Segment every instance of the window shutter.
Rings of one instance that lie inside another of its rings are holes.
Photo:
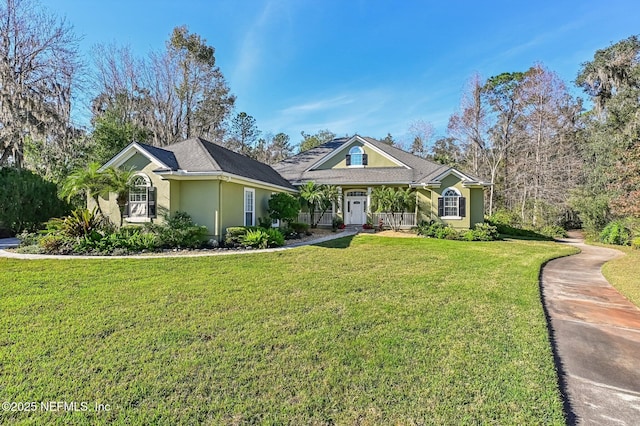
[[[362,165],[366,166],[367,164],[368,166],[368,155],[366,154],[362,154]]]
[[[443,197],[439,197],[438,200],[438,216],[440,217],[444,216],[444,201]]]
[[[351,156],[352,155],[348,154],[346,156],[346,165],[349,166],[351,165]]]
[[[123,217],[125,218],[130,216],[130,208],[128,200],[125,204],[123,213]]]
[[[459,197],[459,216],[462,217],[466,217],[466,198],[464,197]]]
[[[156,201],[156,188],[154,187],[147,187],[148,217],[152,218],[156,218],[157,216]]]

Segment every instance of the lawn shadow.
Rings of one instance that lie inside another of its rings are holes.
[[[552,260],[549,260],[541,266],[538,278],[540,298],[545,316],[549,339],[549,343],[551,347],[558,380],[558,386],[562,398],[565,421],[568,426],[573,426],[577,424],[577,417],[570,400],[568,393],[568,386],[566,378],[566,371],[563,363],[560,357],[558,349],[555,330],[552,324],[550,314],[547,306],[542,276],[544,267]]]
[[[345,249],[349,247],[355,235],[347,236],[322,242],[321,243],[313,244],[313,246],[335,249]]]

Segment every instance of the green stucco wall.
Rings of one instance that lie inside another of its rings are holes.
[[[209,230],[209,237],[216,237],[216,214],[219,210],[218,201],[218,181],[214,180],[185,180],[183,181],[175,182],[175,184],[179,183],[179,207],[177,210],[188,213],[196,224],[206,226]]]
[[[467,188],[463,187],[461,180],[452,173],[441,180],[442,183],[440,188],[434,188],[431,193],[431,218],[435,220],[439,220],[450,225],[455,228],[460,229],[469,229],[474,227],[478,223],[483,223],[484,219],[484,191],[480,188]],[[466,200],[466,216],[460,219],[442,219],[438,217],[438,198],[441,197],[443,192],[449,187],[453,187],[457,189]]]
[[[170,183],[162,179],[152,171],[159,167],[138,152],[125,162],[120,168],[127,170],[144,173],[150,179],[152,186],[157,188],[157,218],[153,220],[162,222],[162,217],[171,210],[170,201],[171,196]],[[112,194],[105,199],[100,199],[100,205],[104,215],[108,217],[114,224],[119,224],[120,219],[120,214],[114,194]],[[93,200],[88,200],[88,208],[92,209],[94,206]],[[123,224],[128,224],[126,217]]]
[[[353,142],[341,150],[335,155],[316,169],[323,170],[337,168],[347,168],[346,161],[346,156],[351,148],[355,146],[361,146],[368,157],[368,165],[364,167],[403,167],[390,160],[386,157],[371,149],[359,142]]]

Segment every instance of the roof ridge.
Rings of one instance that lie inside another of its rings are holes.
[[[215,169],[217,169],[223,171],[222,167],[220,165],[215,159],[213,156],[205,146],[204,142],[208,143],[213,144],[213,143],[202,138],[198,136],[197,136],[193,138],[196,139],[201,150],[203,150],[208,159]]]

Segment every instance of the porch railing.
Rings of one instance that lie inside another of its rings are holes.
[[[400,228],[410,228],[416,226],[416,213],[406,213],[372,213],[372,223],[374,227],[378,227],[380,223],[381,219],[384,228],[391,227],[392,221],[399,225]]]
[[[323,214],[318,223],[319,226],[332,226],[333,216],[333,212],[328,211]],[[298,222],[305,223],[311,225],[312,221],[311,214],[307,212],[300,212],[298,216]],[[313,213],[313,223],[317,222],[320,213]]]

